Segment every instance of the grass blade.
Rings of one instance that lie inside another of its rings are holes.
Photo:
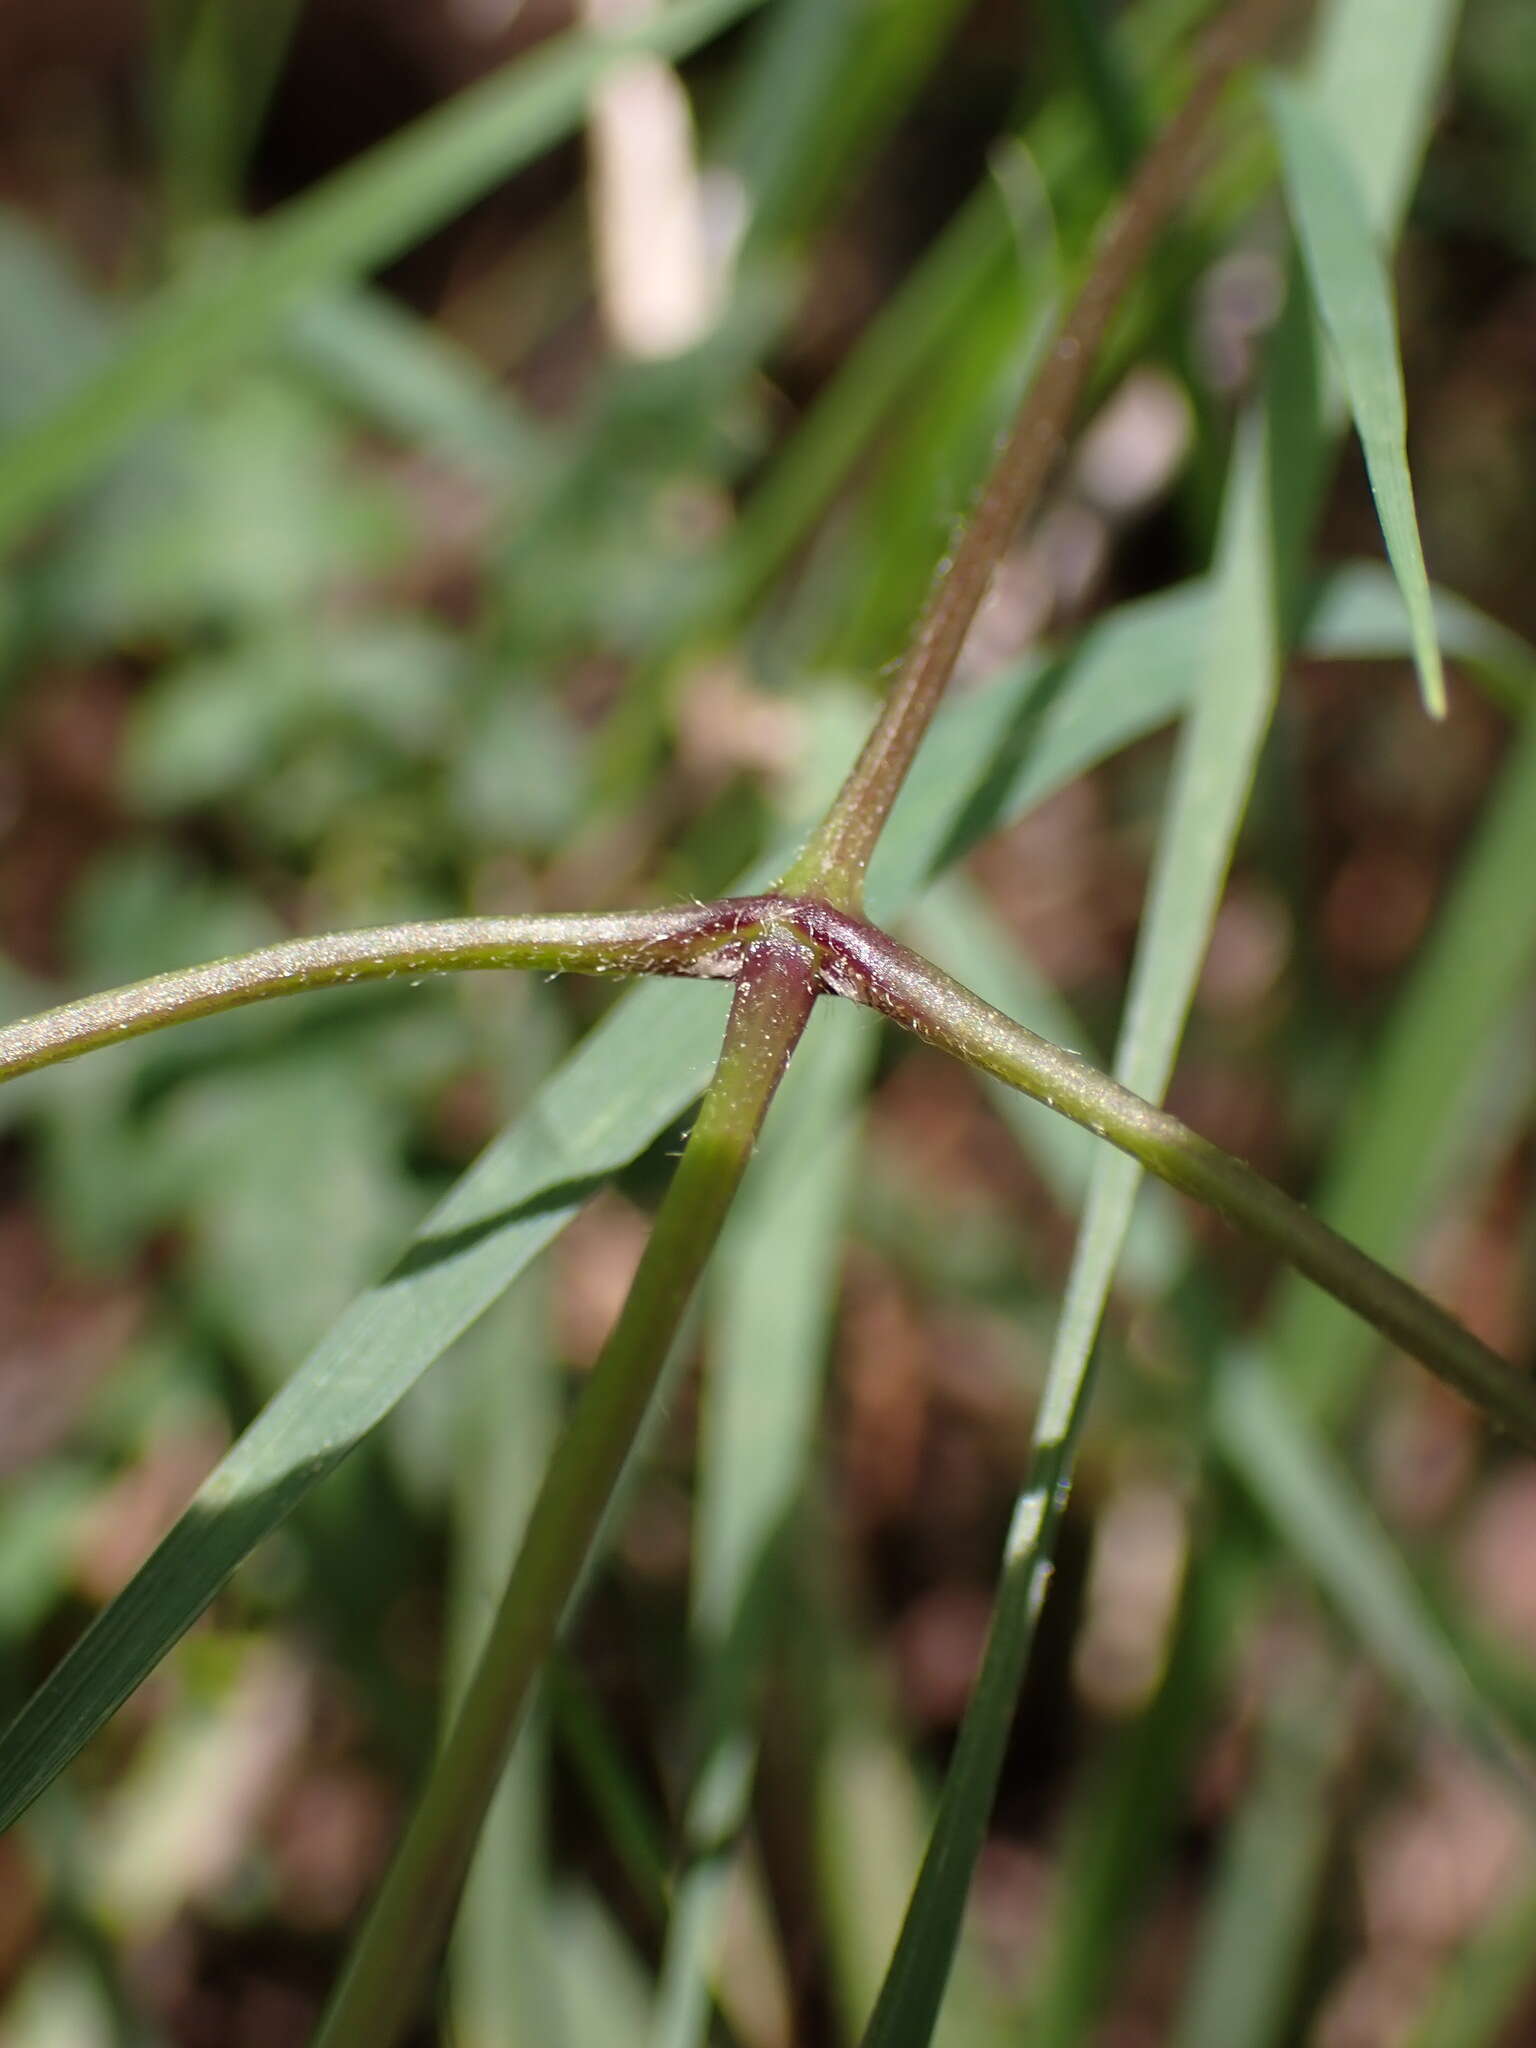
[[[1406,2036],[1404,2048],[1489,2048],[1519,2038],[1510,2029],[1528,1998],[1536,1940],[1536,1881],[1528,1871],[1523,1884],[1510,1903],[1454,1953],[1434,2000],[1419,2025]]]
[[[1211,1613],[1214,1570],[1198,1559],[1188,1572],[1171,1625],[1165,1670],[1154,1694],[1129,1727],[1119,1731],[1105,1768],[1075,1809],[1063,1858],[1060,1900],[1028,2036],[1030,2048],[1073,2048],[1091,2037],[1125,1948],[1134,1914],[1176,1819],[1195,1747],[1202,1733],[1216,1644]]]
[[[1414,655],[1426,708],[1437,718],[1446,712],[1444,675],[1408,469],[1406,405],[1390,279],[1350,165],[1328,123],[1299,89],[1274,81],[1267,97],[1279,141],[1288,197],[1314,301],[1331,340],[1365,458],[1383,535],[1412,624]]]
[[[544,1336],[547,1302],[535,1276],[529,1276],[471,1333],[466,1363],[478,1383],[460,1418],[463,1442],[457,1477],[451,1650],[455,1697],[472,1669],[500,1586],[511,1566],[545,1458],[558,1428],[558,1375]],[[547,1741],[542,1715],[523,1730],[487,1812],[479,1848],[465,1890],[449,1958],[454,2040],[460,2048],[562,2048],[549,1961],[549,1878],[541,1835]],[[518,1370],[507,1370],[509,1354],[518,1358]]]
[[[640,1783],[618,1733],[587,1679],[558,1646],[541,1683],[541,1698],[546,1701],[560,1753],[646,1920],[663,1926],[668,1906],[668,1856],[663,1816],[654,1810],[650,1791]]]
[[[1319,11],[1311,79],[1318,106],[1327,113],[1335,138],[1348,156],[1372,229],[1386,237],[1394,236],[1404,215],[1447,72],[1462,0],[1336,0]],[[1383,70],[1383,52],[1391,52],[1390,75]]]
[[[555,1901],[553,1962],[562,1997],[561,2006],[568,2038],[575,2042],[631,2042],[645,2039],[651,2005],[651,1985],[648,1969],[615,1919],[593,1890],[584,1889],[557,1896]]]
[[[297,311],[285,338],[287,353],[298,365],[331,387],[347,406],[396,435],[442,453],[493,486],[527,497],[547,472],[551,453],[544,430],[470,353],[378,291],[361,289],[312,299]]]
[[[602,1178],[635,1156],[699,1092],[721,1029],[721,1003],[683,986],[647,985],[596,1032],[539,1095],[531,1112],[494,1144],[431,1217],[393,1275],[361,1297],[227,1455],[141,1573],[95,1621],[11,1727],[0,1763],[0,1826],[7,1826],[184,1632],[235,1567],[311,1487],[327,1474],[559,1231]]]
[[[1120,609],[1092,628],[1062,661],[1027,661],[1011,672],[1008,686],[961,698],[937,720],[871,863],[869,887],[873,918],[884,923],[918,892],[932,874],[952,864],[1005,819],[1017,818],[1113,751],[1165,725],[1186,706],[1190,690],[1190,634],[1202,632],[1210,601],[1204,587],[1190,585]]]
[[[759,0],[681,0],[656,17],[616,35],[562,37],[455,97],[250,232],[227,257],[170,284],[142,313],[135,331],[94,376],[54,410],[6,444],[0,469],[0,550],[6,548],[96,472],[134,433],[174,406],[190,388],[258,347],[307,295],[383,265],[580,123],[592,85],[618,62],[640,50],[679,57],[757,4]]]
[[[928,75],[936,52],[953,29],[961,0],[910,0],[902,7],[875,11],[821,0],[790,0],[771,10],[760,26],[758,47],[745,70],[746,81],[723,138],[723,158],[737,170],[749,196],[749,249],[771,247],[801,234],[845,190],[857,165],[872,155]]]
[[[1395,659],[1412,652],[1401,591],[1387,568],[1371,561],[1338,565],[1320,584],[1309,604],[1304,637],[1308,649],[1326,657],[1349,659]],[[1529,646],[1518,635],[1460,597],[1438,588],[1431,590],[1441,651],[1472,673],[1495,702],[1518,714],[1536,705],[1536,671]]]
[[[1250,420],[1235,461],[1216,605],[1204,658],[1202,688],[1181,741],[1164,838],[1159,847],[1116,1063],[1117,1076],[1154,1101],[1166,1088],[1278,681],[1279,661],[1267,524],[1268,465],[1255,422]],[[1094,1176],[1037,1427],[1037,1440],[1071,1454],[1093,1347],[1141,1173],[1131,1162],[1104,1156]]]
[[[1402,1258],[1447,1167],[1452,1135],[1468,1128],[1466,1101],[1536,962],[1536,896],[1528,882],[1536,862],[1536,716],[1527,718],[1439,918],[1343,1130],[1335,1161],[1312,1204],[1328,1221],[1378,1258]],[[1372,1346],[1310,1288],[1288,1276],[1281,1284],[1270,1324],[1276,1369],[1324,1419],[1344,1414]]]
[[[701,1425],[693,1600],[699,1664],[710,1676],[700,1715],[701,1755],[684,1825],[686,1864],[677,1882],[657,2001],[656,2043],[681,2048],[705,2038],[724,1892],[750,1796],[756,1747],[751,1731],[750,1681],[761,1664],[762,1635],[774,1623],[782,1541],[800,1491],[811,1449],[841,1259],[841,1218],[855,1157],[856,1113],[877,1037],[857,1011],[840,1006],[817,1013],[782,1088],[779,1105],[721,1246],[714,1288],[714,1339]]]
[[[1250,1357],[1217,1374],[1209,1424],[1219,1452],[1240,1476],[1279,1540],[1312,1575],[1339,1612],[1350,1619],[1366,1652],[1420,1710],[1502,1767],[1515,1766],[1515,1783],[1523,1790],[1529,1769],[1503,1724],[1476,1688],[1442,1616],[1423,1598],[1395,1548],[1386,1538],[1355,1482],[1311,1429],[1287,1387]],[[991,984],[988,1000],[1008,1000],[1010,1012],[1066,1045],[1081,1037],[1051,998],[1042,1015],[1032,989],[1008,967],[1009,938],[956,879],[934,889],[914,922],[923,933],[942,924],[956,972],[980,967]],[[1087,1179],[1077,1146],[1060,1157],[1049,1133],[1064,1120],[1045,1116],[1023,1096],[997,1087],[996,1106],[1049,1181],[1071,1199]],[[1125,1256],[1120,1268],[1141,1292],[1167,1293],[1191,1250],[1180,1216],[1169,1206],[1138,1276]],[[1064,1127],[1074,1140],[1084,1137],[1076,1127]],[[1007,1114],[1016,1103],[1031,1115]]]
[[[1255,1353],[1225,1359],[1216,1376],[1213,1401],[1222,1447],[1289,1548],[1307,1564],[1377,1662],[1442,1725],[1497,1768],[1536,1810],[1536,1781],[1522,1752],[1458,1657],[1393,1544],[1330,1452]]]
[[[1272,2048],[1293,2037],[1291,2022],[1296,1976],[1335,1824],[1329,1789],[1342,1761],[1347,1718],[1335,1711],[1340,1677],[1315,1656],[1294,1660],[1267,1710],[1258,1774],[1224,1845],[1219,1881],[1174,2039],[1177,2048]]]
[[[834,1649],[813,1795],[817,1902],[828,1949],[830,1988],[839,2040],[856,2038],[876,2000],[885,1961],[899,1927],[911,1875],[919,1864],[927,1816],[925,1793],[889,1720],[876,1676],[856,1665],[843,1666]],[[1015,1994],[999,1985],[989,1956],[962,1943],[951,1992],[936,2038],[938,2048],[1015,2048],[1020,2038]]]

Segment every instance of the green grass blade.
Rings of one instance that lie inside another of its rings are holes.
[[[304,0],[222,0],[222,4],[182,7],[160,0],[154,12],[153,95],[161,178],[161,210],[166,227],[173,236],[194,230],[229,209],[297,27]]]
[[[1279,669],[1267,522],[1268,472],[1259,436],[1252,421],[1237,454],[1213,618],[1203,660],[1201,690],[1181,739],[1164,837],[1159,845],[1116,1062],[1117,1076],[1137,1092],[1156,1101],[1166,1089],[1278,683]],[[1095,1172],[1037,1428],[1038,1441],[1069,1447],[1079,1418],[1091,1354],[1141,1176],[1133,1162],[1104,1154]]]
[[[546,1292],[531,1274],[469,1335],[464,1362],[474,1383],[459,1418],[462,1442],[455,1487],[455,1534],[450,1647],[455,1696],[470,1673],[515,1551],[558,1423],[559,1380],[546,1335]],[[458,2048],[560,2048],[563,2041],[549,1964],[549,1876],[541,1833],[547,1739],[542,1715],[524,1727],[491,1802],[456,1924],[449,1960],[453,2035]]]
[[[555,1903],[553,1961],[561,1992],[561,2007],[568,2039],[579,2044],[642,2042],[647,2033],[652,2000],[649,1970],[618,1923],[593,1890],[585,1889],[560,1894]]]
[[[1445,682],[1408,468],[1406,407],[1390,278],[1350,164],[1326,120],[1300,90],[1275,81],[1269,91],[1269,106],[1280,144],[1287,193],[1313,297],[1332,344],[1362,447],[1386,547],[1412,622],[1414,655],[1426,708],[1437,718],[1445,712]]]
[[[927,1815],[923,1787],[889,1719],[882,1688],[870,1671],[843,1664],[835,1648],[830,1653],[827,1712],[813,1790],[817,1908],[826,1943],[837,2040],[856,2040],[877,1996],[884,1966],[897,1932],[911,1878],[920,1860]],[[1020,2038],[1016,1993],[998,1983],[996,1970],[978,1942],[974,1949],[962,1943],[949,1999],[936,2036],[937,2048],[1015,2048]]]
[[[1314,1655],[1294,1658],[1267,1706],[1257,1775],[1223,1847],[1216,1888],[1173,2041],[1177,2048],[1275,2048],[1294,2037],[1292,2009],[1303,1951],[1323,1878],[1337,1810],[1328,1794],[1340,1766],[1349,1718],[1337,1710],[1342,1675]]]
[[[1393,235],[1402,221],[1445,80],[1462,0],[1334,0],[1319,11],[1310,81],[1335,137],[1348,156],[1372,229],[1384,236]],[[1390,72],[1382,64],[1385,52],[1390,52]]]
[[[1051,0],[1046,15],[1055,37],[1062,48],[1078,92],[1091,115],[1097,147],[1116,183],[1125,181],[1148,140],[1146,118],[1120,46],[1107,30],[1105,19],[1084,0]]]
[[[581,122],[592,85],[617,62],[640,49],[678,57],[748,11],[759,0],[681,0],[663,13],[619,35],[562,37],[464,92],[247,233],[226,256],[171,284],[142,312],[134,332],[87,383],[0,450],[0,551],[14,542],[105,463],[133,434],[175,405],[193,387],[260,345],[307,295],[385,264]]]
[[[685,984],[645,987],[597,1031],[538,1096],[532,1110],[488,1150],[431,1217],[394,1273],[360,1298],[227,1455],[141,1573],[75,1645],[9,1731],[0,1765],[0,1827],[13,1819],[177,1640],[236,1566],[311,1487],[334,1467],[563,1226],[601,1179],[635,1156],[697,1093],[708,1074],[721,1029],[721,1003]]]
[[[695,1629],[717,1646],[729,1636],[799,1494],[809,1453],[840,1264],[839,1224],[853,1167],[858,1105],[878,1041],[867,1020],[850,1008],[819,1011],[783,1087],[776,1119],[762,1145],[753,1183],[744,1190],[722,1249],[715,1289],[716,1355],[702,1413],[693,1598]],[[794,1298],[786,1296],[785,1275],[798,1277]]]
[[[1376,1258],[1402,1259],[1447,1171],[1455,1135],[1467,1128],[1466,1103],[1536,963],[1536,893],[1529,885],[1536,862],[1536,717],[1527,717],[1450,893],[1341,1134],[1337,1153],[1312,1206]],[[1287,1276],[1278,1290],[1271,1328],[1275,1367],[1321,1417],[1338,1417],[1347,1409],[1372,1343],[1303,1283]]]
[[[1210,1422],[1217,1448],[1245,1484],[1282,1544],[1305,1566],[1388,1678],[1428,1717],[1505,1765],[1516,1755],[1511,1737],[1472,1682],[1443,1618],[1421,1595],[1394,1546],[1386,1539],[1352,1476],[1338,1465],[1308,1425],[1290,1390],[1265,1371],[1258,1393],[1249,1384],[1261,1369],[1252,1361],[1234,1367],[1234,1393],[1218,1375]],[[1059,1043],[1082,1047],[1082,1032],[1051,992],[1035,988],[1006,932],[958,877],[938,883],[908,922],[928,954],[1020,1019]],[[1069,1202],[1081,1196],[1096,1149],[1084,1135],[1011,1090],[989,1089],[998,1111],[1054,1190]],[[1130,1256],[1138,1225],[1152,1220],[1144,1201],[1118,1269],[1138,1293],[1165,1293],[1192,1250],[1176,1208],[1164,1206],[1137,1260]],[[1051,1134],[1060,1127],[1074,1143],[1061,1148]]]
[[[818,1012],[781,1090],[778,1107],[722,1242],[713,1285],[709,1375],[701,1418],[693,1596],[695,1645],[707,1683],[697,1735],[702,1753],[684,1823],[684,1856],[660,1976],[655,2039],[659,2048],[685,2048],[704,2039],[716,1966],[720,1915],[736,1837],[746,1816],[755,1759],[749,1687],[760,1666],[763,1633],[773,1625],[782,1541],[802,1487],[813,1440],[841,1260],[841,1220],[855,1157],[856,1115],[878,1036],[851,1007]]]
[[[769,11],[758,32],[758,45],[743,68],[745,82],[723,138],[722,154],[742,178],[749,200],[749,249],[795,237],[846,191],[852,171],[875,150],[924,83],[962,5],[962,0],[908,0],[904,6],[872,10],[851,0],[790,0]]]
[[[864,2048],[902,2048],[931,2041],[955,1954],[971,1875],[982,1846],[1027,1653],[1049,1575],[1037,1569],[1036,1539],[1051,1489],[1035,1483],[1025,1497],[1011,1529],[986,1652],[946,1774],[932,1834],[870,2021],[861,2038]]]
[[[1029,2048],[1075,2048],[1088,2039],[1111,1991],[1136,1910],[1176,1821],[1195,1747],[1205,1732],[1205,1705],[1215,1647],[1206,1610],[1210,1600],[1206,1580],[1217,1576],[1196,1561],[1188,1573],[1173,1621],[1165,1671],[1153,1695],[1129,1726],[1117,1732],[1105,1767],[1072,1813],[1062,1859],[1060,1895],[1028,2032]]]
[[[1494,2048],[1519,2038],[1512,2028],[1522,2010],[1528,2009],[1533,1954],[1536,1950],[1536,1877],[1528,1870],[1514,1898],[1455,1950],[1429,2009],[1404,2040],[1404,2048]]]
[[[922,1797],[906,1753],[858,1678],[844,1681],[853,1698],[845,1702],[835,1689],[819,1762],[815,1820],[817,1873],[832,2000],[839,2023],[839,2040],[856,2038],[876,2000],[885,1963],[899,1928],[909,1881],[919,1862],[926,1819]]]
[[[1392,659],[1411,654],[1410,631],[1401,591],[1385,566],[1371,562],[1340,564],[1325,577],[1310,599],[1304,632],[1307,650],[1331,659]],[[1530,647],[1521,637],[1454,593],[1432,589],[1438,639],[1444,653],[1467,669],[1501,708],[1519,714],[1536,706],[1536,672]]]
[[[1167,1087],[1279,681],[1280,655],[1269,513],[1270,479],[1263,429],[1252,417],[1239,435],[1215,574],[1215,591],[1196,700],[1182,732],[1116,1059],[1117,1074],[1138,1093],[1157,1101]],[[1047,1573],[1091,1388],[1098,1331],[1127,1236],[1142,1171],[1126,1158],[1102,1153],[1095,1167],[1035,1428],[1037,1467],[1032,1491],[1040,1499],[1026,1587]],[[1095,1947],[1096,1962],[1057,1979],[1078,1991],[1101,1971],[1106,1957]],[[1100,1935],[1111,1925],[1105,1911],[1088,1928]]]
[[[650,1791],[640,1783],[621,1738],[585,1676],[558,1645],[541,1682],[541,1698],[546,1701],[563,1762],[569,1768],[610,1853],[647,1920],[659,1927],[665,1923],[669,1893],[669,1864],[664,1817],[654,1810]]]
[[[476,358],[380,292],[359,289],[312,300],[301,307],[288,328],[285,344],[288,356],[326,385],[356,413],[401,438],[432,448],[524,502],[547,474],[552,454],[544,430],[523,412],[514,398]]]
[[[1202,632],[1210,601],[1204,587],[1191,585],[1121,608],[1094,626],[1061,662],[1027,661],[1011,672],[1008,686],[959,699],[935,724],[870,865],[871,916],[887,922],[933,873],[951,864],[1006,818],[1018,817],[1111,752],[1169,723],[1185,707],[1191,690],[1190,636]]]
[[[1304,1561],[1372,1656],[1433,1718],[1506,1775],[1536,1814],[1536,1784],[1526,1758],[1454,1650],[1395,1547],[1333,1455],[1255,1353],[1225,1359],[1218,1371],[1213,1392],[1214,1416],[1222,1447],[1290,1550]]]

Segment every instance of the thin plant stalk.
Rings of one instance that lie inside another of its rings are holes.
[[[945,690],[999,562],[1019,524],[1034,514],[1068,444],[1068,434],[1106,334],[1161,230],[1189,189],[1201,164],[1212,118],[1236,70],[1265,47],[1283,23],[1300,16],[1304,0],[1246,0],[1219,19],[1208,40],[1200,73],[1186,100],[1147,153],[1101,236],[1087,274],[1034,379],[951,557],[942,565],[901,667],[859,757],[823,822],[786,877],[785,887],[858,912],[870,858]]]
[[[564,917],[461,920],[387,927],[293,941],[74,1002],[0,1030],[0,1080],[173,1024],[282,995],[363,979],[498,967],[730,979],[744,974],[767,942],[800,948],[814,992],[843,995],[868,1005],[966,1063],[1024,1092],[1128,1153],[1152,1174],[1216,1210],[1483,1408],[1493,1419],[1536,1449],[1536,1388],[1453,1318],[1313,1216],[1260,1174],[1077,1056],[1026,1029],[877,928],[818,899],[768,894],[662,911]]]
[[[714,964],[723,939],[735,938],[759,907],[756,899],[730,899],[713,905],[626,913],[461,919],[383,926],[284,941],[252,952],[166,973],[139,983],[80,999],[0,1029],[0,1082],[152,1031],[270,999],[359,981],[457,971],[520,968],[546,972],[706,975],[734,972],[736,960]]]
[[[1536,1451],[1536,1380],[1518,1372],[1445,1311],[1315,1217],[1249,1166],[1066,1049],[1040,1038],[922,959],[871,928],[864,926],[859,956],[845,955],[841,992],[853,995],[953,1056],[1034,1098],[1116,1146],[1170,1186],[1199,1200],[1283,1259],[1401,1348],[1418,1358],[1528,1447]]]
[[[720,1062],[661,1208],[624,1307],[545,1474],[508,1584],[455,1721],[316,2037],[317,2048],[388,2048],[412,2020],[452,1919],[489,1802],[536,1679],[547,1658],[616,1490],[701,1270],[709,1256],[788,1058],[802,1033],[817,993],[813,956],[795,936],[782,930],[767,933],[750,946],[738,979]]]

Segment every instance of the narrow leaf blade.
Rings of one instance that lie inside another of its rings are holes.
[[[1406,407],[1390,278],[1349,162],[1325,119],[1299,89],[1275,81],[1267,97],[1280,146],[1286,188],[1311,290],[1335,353],[1364,455],[1385,543],[1412,622],[1414,657],[1427,710],[1440,718],[1446,710],[1444,674],[1408,468]]]
[[[358,1300],[215,1470],[169,1535],[120,1596],[98,1617],[11,1725],[0,1764],[0,1828],[7,1827],[188,1628],[232,1571],[313,1485],[327,1475],[564,1225],[601,1179],[629,1160],[699,1092],[719,1038],[721,1002],[688,985],[656,983],[643,989],[600,1027],[539,1095],[531,1112],[494,1143],[430,1218],[395,1271]]]
[[[1217,1375],[1213,1409],[1223,1448],[1290,1549],[1305,1562],[1371,1654],[1430,1715],[1495,1766],[1509,1773],[1509,1782],[1532,1797],[1530,1770],[1519,1748],[1469,1674],[1424,1599],[1397,1550],[1320,1437],[1255,1352],[1227,1359]]]
[[[1337,1154],[1312,1204],[1327,1221],[1381,1260],[1403,1258],[1446,1171],[1456,1131],[1467,1129],[1466,1106],[1470,1093],[1536,962],[1536,896],[1529,879],[1536,861],[1536,717],[1527,717],[1453,886],[1341,1134]],[[1372,1349],[1371,1338],[1308,1284],[1287,1275],[1277,1294],[1270,1328],[1278,1369],[1318,1415],[1343,1415]]]
[[[701,1704],[701,1750],[684,1822],[686,1863],[676,1882],[657,2000],[655,2048],[693,2048],[706,2034],[727,1881],[750,1797],[757,1752],[750,1710],[764,1629],[773,1627],[784,1537],[810,1460],[841,1259],[842,1217],[856,1151],[857,1110],[877,1039],[872,1018],[845,1006],[823,1007],[813,1019],[782,1087],[776,1111],[720,1247],[711,1293],[710,1365],[701,1419],[693,1594],[695,1645],[708,1690]]]

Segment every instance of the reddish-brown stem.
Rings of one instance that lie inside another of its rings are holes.
[[[1035,511],[1065,447],[1068,432],[1105,334],[1157,236],[1188,189],[1200,163],[1205,132],[1234,71],[1266,45],[1283,22],[1298,13],[1305,0],[1245,0],[1221,19],[1210,34],[1195,86],[1145,156],[1124,196],[1105,224],[1084,281],[1029,391],[951,558],[941,567],[906,657],[874,728],[829,813],[784,880],[786,889],[821,896],[847,910],[860,910],[869,859],[949,679],[997,564],[1017,526]]]

